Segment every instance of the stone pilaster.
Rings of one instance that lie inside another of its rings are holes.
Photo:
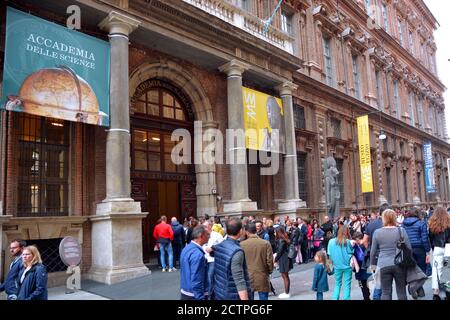
[[[317,53],[318,48],[322,48],[317,46],[317,40],[320,34],[316,33],[316,28],[314,24],[314,19],[312,14],[313,6],[306,11],[306,28],[307,50],[307,55],[306,64],[309,69],[310,77],[315,79],[321,81],[321,72],[320,61],[317,61],[318,54]]]
[[[383,188],[383,169],[382,164],[383,166],[382,159],[382,152],[379,139],[376,139],[376,143],[377,163],[377,173],[378,177],[379,195],[378,199],[379,205],[381,205],[388,202],[384,195]],[[374,133],[378,136],[379,136],[379,131],[378,133]]]
[[[278,209],[282,211],[296,211],[297,208],[306,207],[306,203],[299,198],[299,196],[297,162],[297,157],[295,133],[292,96],[292,92],[297,89],[297,86],[290,82],[286,82],[277,87],[281,97],[284,116],[285,135],[286,153],[283,158],[284,174],[284,201],[281,201],[278,205]]]
[[[249,199],[248,190],[248,181],[245,140],[240,142],[238,138],[237,144],[230,148],[228,140],[227,147],[228,159],[234,159],[234,164],[229,164],[231,173],[231,201],[224,201],[224,212],[231,214],[257,210],[257,204]],[[219,70],[227,74],[228,129],[237,130],[244,130],[244,116],[242,90],[242,73],[250,67],[246,64],[237,60],[233,60],[228,63],[220,67]]]
[[[421,181],[417,181],[416,159],[415,156],[416,156],[414,152],[414,143],[410,142],[408,145],[410,150],[411,159],[410,162],[409,169],[411,173],[411,177],[413,186],[413,198],[412,203],[417,204],[421,203],[420,195],[418,193],[418,184]]]
[[[111,284],[149,274],[148,268],[143,264],[142,253],[142,219],[147,215],[141,212],[140,202],[134,202],[131,197],[130,172],[130,150],[129,91],[129,67],[128,54],[129,34],[139,26],[140,22],[128,16],[113,11],[99,24],[100,28],[109,32],[111,49],[110,76],[110,106],[111,124],[108,133],[106,149],[106,199],[98,205],[96,215],[91,217],[92,227],[92,266],[88,274],[88,278],[104,283]]]
[[[365,58],[367,70],[366,74],[367,76],[367,91],[366,100],[368,104],[375,108],[377,108],[377,102],[379,106],[379,104],[377,100],[377,93],[375,89],[376,88],[375,69],[375,65],[374,61],[370,58],[370,55],[368,50],[366,50],[365,54]]]

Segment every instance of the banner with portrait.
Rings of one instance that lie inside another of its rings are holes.
[[[107,42],[67,28],[9,7],[7,11],[5,52],[3,76],[3,93],[0,105],[0,109],[26,113],[41,116],[81,122],[109,127],[110,122],[109,99],[110,77],[110,46]]]
[[[284,116],[281,99],[263,93],[246,87],[242,87],[244,115],[244,123],[246,146],[247,149],[270,152],[285,153],[285,141]]]

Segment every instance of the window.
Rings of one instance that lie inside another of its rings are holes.
[[[407,170],[403,170],[403,177],[404,193],[404,197],[405,203],[408,203],[408,189],[407,174]]]
[[[331,126],[333,137],[341,139],[341,122],[340,120],[335,118],[331,118]]]
[[[415,99],[414,94],[411,90],[409,93],[409,102],[408,106],[410,118],[410,124],[413,126],[415,126],[415,121],[414,108],[415,110],[414,101]]]
[[[22,114],[18,117],[19,139],[19,150],[18,154],[19,162],[18,187],[18,196],[17,215],[22,217],[37,216],[61,216],[68,215],[68,163],[69,141],[69,123],[64,121],[55,119]]]
[[[403,24],[401,20],[399,19],[397,20],[398,24],[398,30],[400,43],[403,47],[404,44],[403,29]]]
[[[423,128],[424,124],[423,111],[423,101],[422,97],[419,97],[417,105],[418,110],[418,114],[419,128]]]
[[[435,53],[432,53],[430,57],[430,66],[431,66],[430,68],[432,73],[435,74],[436,74],[436,72]]]
[[[338,176],[337,177],[339,187],[340,195],[340,207],[344,207],[345,205],[345,195],[344,190],[345,192],[344,183],[344,175],[343,166],[344,160],[342,159],[336,159],[336,167],[339,172]]]
[[[409,48],[412,54],[414,55],[414,46],[413,37],[413,33],[411,30],[409,33]]]
[[[281,13],[281,26],[283,31],[291,35],[293,34],[292,19],[292,14],[284,10],[282,10]]]
[[[307,154],[305,153],[297,153],[297,160],[298,180],[299,192],[299,196],[303,201],[307,201],[306,176],[306,166]]]
[[[158,132],[142,129],[133,129],[132,133],[133,135],[133,151],[134,157],[133,166],[134,170],[158,172],[160,171],[174,173],[189,173],[189,164],[184,164],[176,165],[171,158],[171,152],[173,148],[178,142],[174,141],[171,141],[171,134]]]
[[[377,69],[375,73],[376,79],[376,88],[378,103],[378,107],[381,111],[384,107],[384,100],[382,88],[380,71],[378,70]]]
[[[358,60],[356,55],[353,55],[352,58],[352,68],[354,84],[355,96],[357,99],[361,99],[360,86],[360,80],[358,66]]]
[[[424,63],[426,60],[426,56],[425,56],[426,54],[425,45],[422,41],[421,46],[421,58]]]
[[[240,5],[240,7],[244,10],[248,12],[251,12],[251,4],[252,0],[241,0]]]
[[[383,3],[382,6],[382,11],[383,23],[383,27],[386,32],[389,32],[389,25],[388,14],[388,10],[387,5]]]
[[[305,112],[304,107],[294,104],[294,127],[298,129],[306,129],[305,114]]]
[[[405,156],[404,151],[404,142],[402,141],[401,140],[399,144],[400,148],[400,156]]]
[[[157,117],[161,117],[175,120],[186,121],[186,116],[184,110],[181,105],[180,101],[169,91],[165,89],[161,88],[152,88],[145,93],[136,101],[135,108],[135,112],[138,114],[145,114],[149,116]]]
[[[333,87],[334,85],[334,78],[332,66],[331,49],[331,40],[328,38],[323,37],[323,47],[324,53],[323,51],[324,57],[324,64],[326,79],[326,84]]]
[[[393,83],[394,85],[394,99],[395,107],[396,117],[400,119],[401,115],[400,102],[399,90],[398,81],[396,80],[395,79]]]
[[[391,174],[391,170],[390,168],[386,168],[386,181],[387,193],[387,197],[388,203],[392,203],[392,197]]]

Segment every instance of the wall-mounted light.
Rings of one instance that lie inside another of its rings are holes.
[[[160,141],[160,138],[156,137],[152,137],[152,140],[155,141]]]
[[[385,140],[387,137],[383,129],[381,129],[380,132],[379,136],[379,140]]]
[[[63,127],[64,125],[61,123],[56,122],[52,122],[51,125],[59,127]]]

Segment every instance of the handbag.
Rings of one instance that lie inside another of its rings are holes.
[[[400,267],[405,269],[409,268],[414,267],[416,266],[416,262],[413,257],[412,254],[412,249],[408,248],[405,241],[401,230],[400,227],[398,229],[400,237],[401,238],[397,241],[396,248],[397,246],[397,251],[396,255],[394,259],[394,264]]]
[[[297,255],[297,250],[296,250],[294,245],[292,242],[290,245],[289,243],[288,252],[288,258],[293,259],[295,259]]]

